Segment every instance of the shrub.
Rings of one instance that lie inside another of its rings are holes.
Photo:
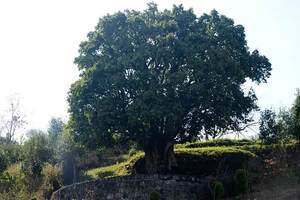
[[[61,171],[56,167],[48,163],[43,167],[42,173],[44,176],[44,185],[43,185],[45,190],[51,192],[56,190],[60,188],[62,184],[61,177]]]
[[[34,176],[40,176],[42,171],[43,165],[51,159],[52,153],[51,149],[50,149],[48,140],[46,136],[47,135],[34,135],[25,143],[23,148],[24,154],[24,161],[22,167],[23,172],[27,175]]]
[[[154,190],[150,193],[150,200],[159,200],[160,199],[160,195],[159,192],[158,192]]]
[[[2,151],[1,150],[0,148],[0,175],[5,171],[8,165],[8,161],[6,157]]]
[[[5,172],[1,175],[0,176],[0,199],[10,200],[23,199],[29,199],[29,195],[25,186],[22,181],[22,177],[20,175],[12,176],[9,173]]]
[[[250,158],[255,158],[256,156],[251,152],[231,147],[204,147],[206,148],[180,149],[175,150],[176,155],[176,160],[179,167],[174,169],[174,173],[188,175],[203,176],[212,175],[216,175],[217,171],[220,167],[219,167],[221,162],[222,164],[221,170],[224,172],[235,174],[234,173],[236,170],[244,167],[247,163]],[[218,173],[223,173],[220,170]]]
[[[177,144],[175,145],[175,149],[178,148],[195,148],[208,147],[229,146],[227,147],[233,146],[237,146],[252,145],[256,144],[256,141],[252,140],[244,139],[239,140],[227,139],[214,139],[216,140],[201,141],[189,143],[181,144]]]
[[[215,200],[219,199],[223,196],[225,191],[224,188],[223,183],[219,181],[215,181],[213,184],[213,188],[212,193],[213,200]]]
[[[15,187],[13,186],[17,183],[16,182],[15,178],[10,175],[10,174],[6,172],[4,173],[0,176],[0,193],[2,193],[4,191],[8,191],[11,189],[9,188]]]
[[[248,186],[248,180],[247,171],[244,169],[238,169],[235,174],[234,177],[234,182],[236,189],[238,193],[243,193],[243,194],[247,192]]]
[[[137,152],[137,150],[135,146],[134,146],[130,148],[129,153],[128,151],[129,156],[132,156],[136,154]]]
[[[22,150],[20,145],[15,143],[7,143],[9,144],[1,145],[0,147],[1,148],[9,164],[10,165],[14,164],[20,161],[21,161],[22,154]]]

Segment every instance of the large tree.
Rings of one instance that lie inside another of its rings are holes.
[[[247,93],[241,88],[247,80],[258,83],[265,82],[270,75],[271,65],[266,57],[260,55],[257,50],[250,52],[247,45],[243,26],[234,24],[233,20],[224,16],[213,10],[210,15],[205,14],[197,18],[192,9],[186,10],[181,6],[174,6],[172,10],[159,11],[154,3],[150,3],[146,11],[125,11],[103,17],[93,31],[88,34],[88,40],[81,43],[78,57],[74,60],[80,70],[80,79],[71,86],[68,99],[70,108],[72,133],[76,140],[91,148],[113,144],[115,138],[135,141],[145,150],[146,171],[150,173],[161,172],[169,170],[176,165],[173,149],[173,144],[177,141],[187,141],[206,132],[213,133],[219,130],[239,130],[240,124],[249,122],[248,114],[256,107],[256,97],[252,89]]]

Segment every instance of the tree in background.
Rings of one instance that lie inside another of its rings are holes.
[[[292,107],[291,110],[292,126],[292,134],[298,139],[300,139],[300,91],[299,87],[296,91],[296,98]]]
[[[300,136],[300,90],[297,88],[296,97],[291,109],[284,108],[280,108],[278,113],[276,114],[274,110],[270,109],[267,109],[261,112],[260,124],[260,133],[259,138],[263,140],[266,143],[277,143],[281,141],[288,140],[292,138],[295,138],[299,140]]]
[[[26,137],[29,138],[35,135],[45,134],[42,130],[36,129],[31,129],[26,132]]]
[[[64,123],[62,119],[60,118],[53,118],[55,117],[51,118],[50,123],[49,121],[49,126],[47,130],[49,137],[51,143],[54,144],[55,144],[58,138],[63,132],[65,124]]]
[[[280,139],[278,136],[277,132],[276,119],[276,114],[274,110],[272,109],[265,109],[265,110],[261,112],[260,122],[259,131],[260,129],[259,139],[262,140],[263,143],[271,144],[272,143],[277,143]]]
[[[174,6],[172,10],[159,11],[156,4],[150,2],[146,11],[129,11],[121,12],[101,18],[94,31],[88,33],[88,40],[81,43],[79,54],[75,61],[80,71],[80,79],[71,86],[68,99],[69,104],[71,132],[75,140],[90,148],[113,145],[115,136],[124,141],[132,140],[138,143],[145,152],[146,171],[149,173],[164,172],[169,170],[176,165],[173,148],[174,142],[187,141],[210,130],[232,130],[239,129],[239,125],[250,121],[248,114],[256,108],[256,97],[253,90],[247,93],[241,87],[248,79],[257,83],[265,82],[270,75],[271,65],[266,57],[260,55],[257,49],[250,53],[246,40],[243,26],[234,24],[233,20],[224,16],[213,10],[210,15],[196,16],[192,9],[186,10],[181,6]]]
[[[291,115],[291,110],[284,107],[282,108],[280,108],[278,113],[276,116],[276,120],[277,132],[278,138],[282,141],[291,139],[293,136],[293,123]]]
[[[63,139],[62,138],[63,132],[64,132],[65,124],[61,118],[54,118],[54,117],[49,121],[49,125],[47,131],[49,140],[49,144],[52,150],[54,155],[53,158],[53,162],[51,163],[55,163],[61,161],[61,153],[59,149],[58,144],[61,145],[59,140]]]
[[[76,163],[76,161],[83,152],[84,151],[81,145],[79,144],[74,141],[74,136],[71,135],[69,129],[65,129],[65,131],[58,137],[56,147],[56,151],[58,156],[58,160],[62,163],[62,173],[63,177],[62,177],[64,185],[68,185],[77,182],[78,176],[78,171]]]
[[[50,161],[52,157],[52,151],[50,147],[48,137],[44,134],[37,134],[29,138],[29,140],[24,143],[23,150],[23,158],[22,169],[25,174],[31,176],[40,176],[42,171],[42,169],[45,163]]]
[[[0,123],[1,128],[1,132],[4,132],[7,142],[11,142],[13,138],[15,135],[16,131],[24,127],[26,123],[24,115],[21,113],[20,108],[20,99],[16,96],[11,96],[9,100],[9,107],[5,114],[2,116],[1,125]]]

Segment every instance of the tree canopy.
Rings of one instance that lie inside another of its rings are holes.
[[[298,88],[296,92],[296,98],[292,107],[291,111],[292,125],[292,129],[293,133],[292,133],[298,140],[300,137],[300,89]]]
[[[213,134],[218,131],[231,130],[238,130],[240,124],[249,122],[248,114],[256,107],[256,97],[254,91],[245,92],[242,87],[246,81],[263,82],[270,76],[271,64],[265,56],[261,56],[257,50],[250,52],[247,43],[243,26],[234,24],[233,20],[222,15],[214,10],[197,18],[192,9],[185,10],[182,5],[174,6],[172,10],[159,11],[155,3],[150,3],[145,11],[128,11],[120,12],[100,18],[99,22],[94,31],[88,33],[88,39],[80,44],[79,56],[75,60],[80,72],[80,79],[71,86],[68,99],[71,117],[70,124],[74,138],[89,147],[112,145],[116,137],[124,141],[131,140],[135,141],[145,150],[146,156],[152,157],[151,163],[171,166],[167,155],[161,159],[154,158],[156,154],[161,155],[173,150],[171,145],[176,141],[190,141],[193,137],[208,133]]]

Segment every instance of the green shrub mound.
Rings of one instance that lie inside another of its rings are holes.
[[[248,151],[233,148],[229,147],[205,147],[207,148],[184,149],[176,149],[176,155],[178,167],[174,170],[174,173],[182,174],[186,175],[203,176],[213,175],[227,173],[233,173],[237,169],[247,166],[247,163],[250,158],[255,158],[256,156],[252,153]]]
[[[170,173],[183,175],[202,176],[215,175],[218,173],[224,173],[225,171],[229,173],[234,173],[238,169],[247,166],[247,161],[251,158],[256,158],[255,154],[248,151],[243,150],[230,147],[206,147],[204,148],[196,148],[190,149],[184,148],[175,150],[176,159],[177,163],[177,167],[173,169]],[[144,166],[145,164],[144,157],[140,157],[133,166],[135,173],[145,173]]]
[[[217,140],[202,141],[194,142],[190,143],[180,144],[175,145],[175,148],[193,148],[210,147],[225,146],[229,147],[230,146],[239,146],[252,145],[257,144],[257,141],[245,139],[238,140],[226,139],[215,139]]]
[[[238,146],[235,148],[248,151],[264,159],[269,159],[272,154],[273,153],[277,151],[284,151],[290,154],[294,153],[299,145],[300,144],[296,141],[290,141],[289,143],[281,144],[276,144],[264,145],[258,144],[252,145]]]
[[[234,177],[234,182],[236,190],[238,194],[242,193],[243,194],[247,192],[248,186],[248,178],[247,171],[244,169],[238,169],[235,174]]]
[[[213,200],[215,200],[219,199],[224,196],[225,191],[224,188],[223,183],[219,181],[215,181],[213,184],[212,189],[212,196]]]
[[[159,192],[158,192],[154,190],[154,192],[153,190],[150,194],[150,200],[159,200],[160,199],[160,195]]]

